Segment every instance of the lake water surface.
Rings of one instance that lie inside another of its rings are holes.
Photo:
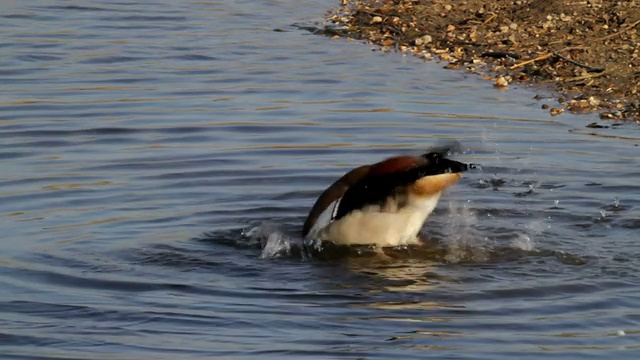
[[[11,0],[0,3],[0,273],[0,350],[2,359],[283,359],[422,359],[426,358],[513,359],[553,358],[564,359],[638,358],[640,351],[640,159],[640,130],[635,124],[606,129],[584,129],[597,115],[548,115],[530,89],[514,88],[501,92],[475,75],[443,70],[440,64],[378,51],[360,43],[332,39],[300,29],[316,25],[337,2],[297,1],[23,1]],[[321,191],[350,168],[397,154],[414,154],[447,141],[460,141],[465,152],[455,159],[482,165],[446,192],[424,229],[430,250],[397,249],[396,260],[379,259],[358,248],[348,255],[306,249],[298,235],[307,212]]]

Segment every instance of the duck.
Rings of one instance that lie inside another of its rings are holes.
[[[328,241],[338,245],[372,245],[379,249],[407,245],[419,245],[421,241],[418,235],[427,219],[436,207],[439,200],[445,190],[459,181],[462,173],[476,166],[448,159],[449,151],[436,149],[417,156],[404,155],[387,158],[376,163],[359,166],[347,172],[322,192],[312,207],[303,225],[302,234],[304,238],[322,242]]]

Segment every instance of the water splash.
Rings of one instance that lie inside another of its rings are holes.
[[[280,230],[276,225],[268,223],[264,223],[245,230],[242,235],[243,241],[249,243],[259,244],[261,251],[260,258],[271,258],[284,256],[288,256],[291,252],[291,246],[290,237]]]
[[[534,250],[535,246],[534,242],[530,236],[526,234],[518,234],[516,238],[512,242],[512,247],[522,250],[526,251],[530,251]]]
[[[488,239],[480,236],[474,226],[479,222],[476,213],[469,208],[470,202],[462,203],[451,201],[449,204],[449,211],[444,229],[444,243],[447,248],[446,261],[452,263],[458,263],[464,261],[482,262],[488,260],[487,243]]]
[[[518,233],[511,243],[511,246],[516,249],[527,251],[532,251],[536,250],[536,243],[535,239],[541,237],[546,229],[550,227],[542,220],[533,220],[523,226],[525,232]]]
[[[598,219],[599,221],[604,222],[608,221],[607,215],[608,215],[606,210],[602,209],[601,211],[600,209],[600,217]]]
[[[282,256],[289,256],[291,253],[291,243],[289,238],[285,234],[277,232],[269,234],[264,243],[260,256],[260,258],[274,258]]]
[[[299,238],[293,237],[287,234],[275,224],[267,223],[263,223],[244,230],[242,233],[242,241],[249,244],[255,244],[260,246],[261,250],[260,258],[264,259],[286,257],[300,257],[304,259],[308,259],[308,254],[306,254],[304,240]]]

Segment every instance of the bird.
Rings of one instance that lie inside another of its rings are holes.
[[[349,171],[322,192],[311,209],[303,225],[302,234],[303,238],[321,241],[329,241],[337,245],[373,245],[378,248],[420,244],[418,234],[429,216],[435,208],[444,190],[457,182],[465,171],[475,167],[473,164],[467,164],[446,158],[451,153],[447,148],[431,150],[418,156],[405,155],[390,157],[376,163],[357,167]]]

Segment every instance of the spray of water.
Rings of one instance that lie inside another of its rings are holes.
[[[310,258],[313,252],[318,252],[322,250],[322,243],[314,240],[304,239],[288,234],[279,226],[275,224],[265,222],[258,225],[249,227],[243,231],[240,242],[244,245],[256,246],[261,248],[260,258],[266,259],[286,257],[300,258],[306,260]]]
[[[445,236],[443,241],[447,249],[447,254],[445,258],[447,262],[456,263],[467,261],[483,261],[487,259],[487,239],[479,235],[475,227],[478,222],[477,214],[469,208],[471,203],[469,201],[462,203],[450,200],[446,223],[443,230]]]
[[[243,241],[249,244],[255,244],[260,246],[261,250],[260,258],[274,258],[291,255],[292,249],[294,242],[291,237],[287,235],[274,224],[266,223],[261,224],[247,229],[242,234]]]

